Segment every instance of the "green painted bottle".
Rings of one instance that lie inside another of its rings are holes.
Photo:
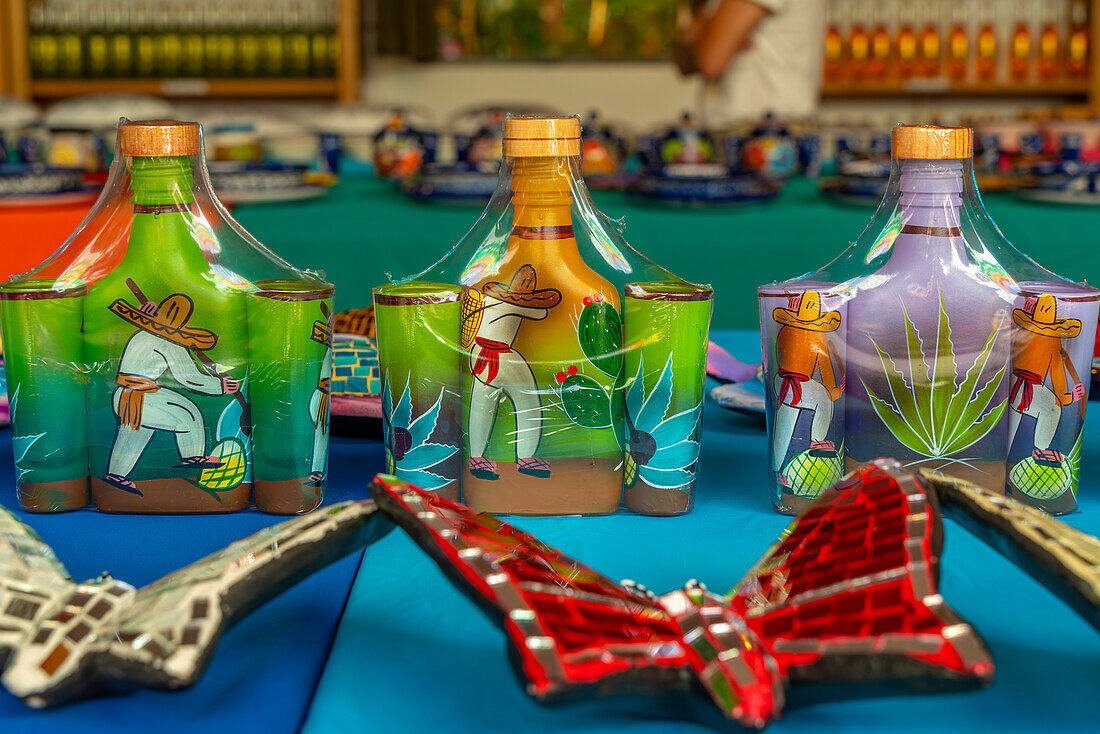
[[[128,166],[133,211],[126,251],[118,265],[91,286],[84,301],[85,355],[88,365],[87,406],[91,486],[94,503],[104,511],[143,513],[229,512],[247,507],[251,492],[251,421],[247,395],[248,355],[246,296],[252,285],[214,262],[221,246],[195,201],[192,159],[200,151],[198,126],[192,123],[130,124],[120,127],[120,165]]]

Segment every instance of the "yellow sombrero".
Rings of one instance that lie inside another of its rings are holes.
[[[809,290],[801,294],[797,310],[786,308],[778,307],[773,310],[773,319],[783,325],[811,331],[826,332],[836,330],[842,324],[842,317],[839,311],[830,311],[822,312],[820,296],[817,291]]]
[[[1082,321],[1078,319],[1057,318],[1056,311],[1056,298],[1048,293],[1038,296],[1033,313],[1029,313],[1025,310],[1018,308],[1013,310],[1013,319],[1016,324],[1027,331],[1045,336],[1070,338],[1075,337],[1080,333],[1082,326]]]
[[[160,302],[155,312],[151,315],[137,309],[122,299],[118,299],[109,306],[110,310],[125,320],[145,331],[184,347],[203,351],[212,349],[217,344],[218,336],[209,330],[187,326],[194,309],[194,304],[188,296],[179,293],[170,295]]]

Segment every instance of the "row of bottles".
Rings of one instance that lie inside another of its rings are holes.
[[[1088,0],[935,0],[926,3],[880,2],[873,0],[829,0],[825,46],[825,78],[830,81],[849,81],[924,78],[945,79],[954,82],[992,83],[1042,81],[1087,77],[1089,49]]]
[[[29,5],[30,34],[29,49],[33,77],[41,79],[62,78],[85,78],[334,77],[338,47],[336,0],[277,0],[261,3],[242,0],[36,0]]]

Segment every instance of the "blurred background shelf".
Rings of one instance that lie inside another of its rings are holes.
[[[64,98],[81,94],[126,93],[140,93],[167,97],[186,98],[206,97],[213,98],[297,98],[301,97],[332,98],[339,96],[340,84],[337,79],[311,78],[283,78],[277,79],[66,79],[32,80],[30,90],[32,98],[47,100]]]
[[[362,69],[362,0],[273,0],[269,2],[227,0],[0,0],[0,93],[47,101],[81,94],[140,93],[179,98],[302,98],[353,101],[359,98]]]
[[[954,82],[941,78],[911,78],[904,80],[868,80],[858,81],[826,80],[823,85],[822,94],[827,97],[860,97],[883,96],[928,95],[990,97],[1037,96],[1062,97],[1076,96],[1085,97],[1091,93],[1089,79],[1060,79],[1026,82],[984,83]]]

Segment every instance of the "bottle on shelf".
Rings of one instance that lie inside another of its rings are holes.
[[[180,77],[182,66],[182,42],[179,24],[178,7],[176,3],[167,3],[162,1],[153,8],[151,16],[151,25],[153,29],[153,53],[156,76],[170,78]]]
[[[839,5],[835,2],[831,2],[826,5],[827,18],[824,45],[824,74],[826,79],[834,81],[843,75],[845,47],[840,20]]]
[[[1012,34],[1009,52],[1009,69],[1010,77],[1015,81],[1025,81],[1029,77],[1032,64],[1032,28],[1030,27],[1026,0],[1017,0],[1015,22]]]
[[[134,4],[131,0],[125,3],[109,3],[106,21],[106,35],[108,39],[108,75],[113,77],[126,78],[134,76],[133,66],[134,60],[132,26],[132,12]]]
[[[1072,78],[1081,78],[1088,75],[1088,62],[1090,41],[1089,36],[1089,13],[1087,0],[1073,0],[1070,6],[1070,28],[1066,45],[1065,60],[1066,73]]]
[[[79,3],[65,2],[61,6],[58,28],[58,46],[59,54],[58,75],[67,78],[78,78],[84,75],[83,52],[82,41],[79,30],[83,15],[83,5]]]
[[[942,69],[942,46],[940,28],[943,20],[938,13],[939,6],[921,5],[921,11],[923,16],[923,21],[918,39],[918,76],[933,78],[940,76]]]
[[[260,43],[261,13],[267,13],[266,4],[245,3],[237,5],[237,11],[234,13],[237,63],[234,75],[246,78],[252,78],[260,75]]]
[[[991,4],[991,0],[983,0],[980,9],[979,27],[977,33],[975,60],[975,70],[979,79],[985,82],[991,82],[995,79],[997,71],[998,36]]]
[[[913,5],[902,5],[899,10],[899,19],[895,45],[896,51],[896,65],[900,77],[904,79],[914,76],[917,70],[918,52],[918,39],[913,25]]]
[[[56,7],[42,2],[30,4],[28,11],[30,34],[28,45],[32,74],[37,78],[54,78],[58,76],[59,56],[57,28],[58,11]]]
[[[884,6],[880,3],[873,3],[870,24],[872,28],[870,35],[870,53],[868,63],[868,71],[870,76],[877,79],[883,79],[889,76],[893,46],[893,41],[890,30],[886,24],[886,15]]]
[[[283,29],[284,16],[280,5],[269,6],[263,17],[263,24],[260,34],[261,44],[260,48],[261,68],[261,73],[267,76],[276,77],[285,76],[285,47]]]
[[[1061,56],[1062,52],[1062,40],[1059,26],[1058,9],[1064,9],[1064,3],[1059,0],[1042,0],[1042,25],[1039,35],[1036,57],[1036,69],[1040,79],[1049,80],[1059,76],[1062,68]]]
[[[952,81],[961,82],[966,80],[969,69],[970,50],[969,35],[967,24],[968,6],[961,3],[951,3],[951,14],[952,24],[947,36],[946,64],[945,62],[947,75]]]
[[[102,78],[108,75],[109,59],[109,43],[107,33],[107,10],[103,2],[88,2],[87,17],[89,22],[84,30],[83,46],[84,50],[84,64],[88,76],[92,78]]]
[[[866,17],[863,13],[863,4],[852,3],[847,38],[847,70],[852,79],[861,79],[867,71],[870,49],[870,37],[864,24]]]
[[[203,77],[205,69],[204,40],[201,23],[202,15],[202,9],[193,3],[183,3],[183,7],[179,16],[180,20],[181,52],[181,76],[193,78]]]
[[[285,46],[287,71],[289,76],[298,77],[308,76],[310,68],[310,39],[305,27],[303,3],[298,0],[292,0],[287,3],[284,15],[285,21]]]

